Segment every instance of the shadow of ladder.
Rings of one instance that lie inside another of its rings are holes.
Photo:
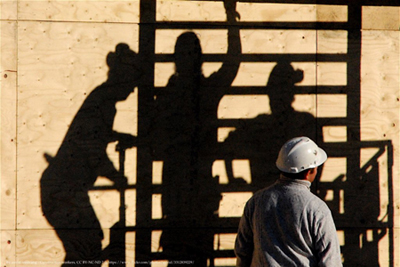
[[[103,251],[103,259],[109,261],[109,265],[117,267],[126,267],[126,248],[125,250],[126,237],[127,227],[126,229],[125,198],[125,192],[126,188],[118,188],[120,201],[119,212],[119,221],[111,227],[110,232],[110,240],[109,244]],[[116,149],[119,155],[119,171],[122,177],[125,175],[125,149],[117,144]]]

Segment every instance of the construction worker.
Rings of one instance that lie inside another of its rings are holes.
[[[276,165],[281,173],[280,177],[273,185],[255,193],[251,199],[247,202],[240,223],[235,245],[235,253],[237,257],[237,266],[283,266],[287,267],[312,266],[342,266],[339,242],[331,212],[325,202],[309,191],[310,187],[316,176],[318,167],[326,161],[327,155],[324,150],[320,148],[308,137],[296,137],[286,142],[282,147],[277,158]]]

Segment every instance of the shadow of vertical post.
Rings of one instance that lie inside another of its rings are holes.
[[[361,92],[360,84],[361,80],[360,76],[361,56],[361,4],[358,2],[353,2],[348,5],[348,49],[347,53],[348,57],[347,66],[347,121],[347,142],[352,143],[360,142],[360,90]],[[344,200],[345,198],[344,208],[346,212],[351,210],[346,200],[350,199],[357,194],[357,184],[360,161],[360,149],[353,149],[347,159],[347,179],[349,180],[344,191]],[[361,229],[345,229],[345,246],[342,252],[345,260],[343,266],[354,266],[353,263],[362,262],[361,255],[353,253],[360,250],[360,246],[359,242]]]
[[[140,0],[140,7],[139,44],[139,56],[143,59],[142,64],[143,72],[142,81],[138,89],[138,138],[147,137],[151,116],[154,86],[155,38],[156,6],[156,0]],[[152,195],[151,191],[152,183],[152,161],[149,149],[144,143],[138,145],[137,152],[137,190],[136,213],[136,222],[135,263],[136,266],[143,262],[151,261],[151,220],[152,208],[151,203]]]
[[[126,228],[125,191],[127,189],[122,187],[118,189],[120,196],[119,218],[119,222],[110,229],[110,244],[112,244],[111,249],[114,245],[114,249],[113,253],[109,253],[109,257],[108,259],[111,266],[118,267],[126,267],[126,253],[125,249],[126,239],[126,234],[127,230]],[[123,177],[125,174],[125,158],[126,152],[124,147],[121,147],[118,143],[116,150],[119,155],[119,171]]]
[[[343,61],[347,63],[347,83],[343,90],[347,96],[347,118],[335,118],[337,122],[332,121],[330,125],[338,124],[347,126],[347,140],[342,147],[333,146],[331,151],[349,147],[354,148],[345,155],[347,160],[346,170],[348,182],[344,191],[344,208],[347,214],[345,220],[350,218],[353,206],[346,206],[346,200],[357,194],[357,180],[360,176],[361,149],[356,144],[361,143],[361,124],[360,117],[361,95],[361,57],[362,37],[361,33],[362,27],[362,6],[359,2],[349,3],[345,1],[337,1],[337,4],[348,5],[348,21],[339,26],[348,31],[348,49],[346,57]],[[155,39],[156,26],[163,28],[174,27],[179,27],[172,23],[157,24],[156,17],[156,0],[140,0],[139,50],[139,55],[146,60],[142,61],[144,72],[142,83],[139,87],[138,108],[138,137],[145,137],[148,133],[148,129],[151,119],[154,91]],[[153,257],[151,250],[151,232],[157,226],[152,219],[152,206],[151,202],[152,196],[152,160],[149,149],[144,144],[138,145],[137,156],[137,203],[136,246],[135,253],[137,266],[146,261],[151,261]],[[363,234],[366,228],[362,229],[345,224],[338,227],[344,230],[345,244],[343,248],[343,253],[345,260],[345,266],[355,266],[363,261],[360,248],[360,234]],[[389,232],[389,266],[393,266],[393,196],[389,192],[389,204],[388,211],[390,219],[388,224]],[[221,227],[216,227],[215,232],[220,233],[225,230],[229,232],[227,224],[223,224],[224,219],[219,220]],[[388,170],[388,186],[391,191],[392,183],[391,163],[389,163]],[[317,54],[315,62],[329,60],[329,55],[324,59]],[[325,1],[300,1],[305,3],[325,4]],[[291,3],[291,1],[265,1],[265,3]],[[323,93],[325,89],[317,87],[316,94]],[[300,61],[308,61],[304,55],[299,55]],[[298,27],[308,28],[306,23],[299,23]],[[272,55],[274,61],[283,55]],[[237,226],[233,223],[229,225],[235,230]],[[325,120],[317,119],[322,126]],[[315,29],[320,30],[317,22]],[[375,251],[378,254],[378,247],[374,247]],[[200,26],[192,23],[192,27]],[[279,28],[279,24],[272,24]],[[339,89],[337,93],[344,93]],[[254,27],[248,24],[249,29]],[[390,144],[387,149],[392,149]],[[238,91],[239,95],[244,91]]]
[[[388,201],[388,208],[387,206],[389,219],[388,225],[389,229],[389,266],[394,266],[394,206],[393,185],[393,166],[394,162],[393,155],[393,147],[392,142],[388,142],[388,148],[387,146],[388,154],[391,155],[388,160],[388,164],[387,168],[388,174],[388,188],[389,192]]]

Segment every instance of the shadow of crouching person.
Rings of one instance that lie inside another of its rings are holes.
[[[93,90],[86,99],[75,116],[57,153],[54,157],[44,154],[49,164],[41,179],[41,201],[43,213],[47,220],[54,228],[64,247],[66,254],[63,266],[101,266],[103,234],[100,223],[90,202],[88,191],[93,185],[99,176],[106,177],[115,183],[117,188],[124,188],[127,183],[126,177],[117,170],[107,155],[106,151],[107,145],[111,142],[119,141],[126,147],[134,145],[136,138],[129,134],[120,133],[113,131],[113,123],[116,112],[116,103],[125,100],[138,84],[141,73],[138,67],[138,55],[125,44],[117,44],[115,52],[110,52],[107,56],[107,64],[109,68],[108,80]]]

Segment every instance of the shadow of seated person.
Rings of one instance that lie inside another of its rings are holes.
[[[89,94],[75,116],[56,155],[52,157],[46,153],[45,156],[49,164],[47,168],[43,173],[40,182],[41,188],[41,203],[44,216],[54,228],[64,247],[66,254],[63,266],[101,266],[102,243],[103,235],[100,223],[90,202],[88,191],[92,187],[99,176],[106,177],[115,183],[117,188],[126,187],[127,179],[115,167],[107,155],[106,150],[108,143],[118,141],[123,147],[132,147],[137,139],[132,135],[113,131],[113,123],[116,112],[116,103],[125,100],[138,84],[140,74],[137,54],[125,44],[117,44],[115,52],[110,52],[107,56],[107,64],[109,68],[108,79]]]
[[[272,71],[270,75],[266,89],[269,97],[271,114],[261,114],[254,118],[243,120],[238,128],[234,131],[230,133],[224,144],[227,151],[227,158],[225,162],[229,181],[232,184],[239,184],[244,182],[241,178],[239,181],[233,177],[232,160],[237,159],[248,159],[250,163],[252,185],[254,185],[255,190],[263,188],[274,183],[279,174],[279,170],[275,167],[275,161],[280,149],[280,145],[289,139],[300,136],[309,136],[314,139],[316,137],[316,122],[314,116],[309,113],[296,111],[292,105],[295,99],[296,88],[295,84],[303,80],[303,71],[294,69],[290,63],[286,61],[279,61]]]

